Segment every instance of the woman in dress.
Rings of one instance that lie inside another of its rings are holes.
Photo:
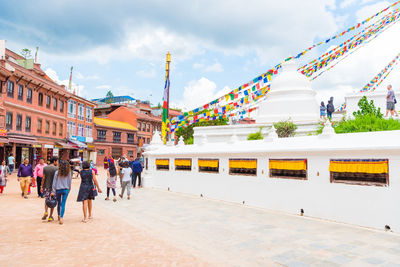
[[[90,170],[90,164],[87,160],[82,163],[82,171],[80,172],[81,180],[81,184],[79,190],[77,201],[79,202],[83,202],[83,212],[84,218],[82,222],[86,223],[88,219],[92,219],[92,200],[94,200],[97,195],[97,191],[102,193],[95,175],[94,171]]]
[[[111,189],[114,196],[113,201],[115,202],[117,201],[116,197],[116,193],[115,188],[116,188],[117,172],[115,165],[111,162],[107,171],[107,198],[104,200],[109,200],[109,196],[110,190]]]
[[[10,170],[8,166],[7,166],[5,161],[3,161],[1,166],[0,167],[0,194],[2,194],[5,186],[6,186],[7,180],[8,180],[7,177],[10,172]]]

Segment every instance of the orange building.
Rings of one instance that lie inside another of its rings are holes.
[[[67,119],[68,103],[71,99],[91,107],[91,118],[93,118],[94,103],[83,99],[67,91],[65,87],[57,84],[49,78],[41,68],[41,65],[34,63],[32,59],[26,59],[12,51],[7,50],[5,40],[0,40],[0,78],[1,84],[0,107],[0,161],[12,153],[15,155],[17,167],[24,158],[29,158],[34,164],[38,157],[42,157],[46,159],[54,155],[67,159],[71,157],[80,147],[75,142],[68,142],[67,135]],[[93,127],[93,122],[88,122],[83,125]]]

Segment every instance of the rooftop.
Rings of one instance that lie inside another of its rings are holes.
[[[125,122],[118,121],[102,118],[94,117],[94,122],[96,125],[113,128],[129,130],[136,131],[138,131],[138,129],[130,124]]]

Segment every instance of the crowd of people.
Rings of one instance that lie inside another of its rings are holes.
[[[63,225],[63,220],[66,209],[66,204],[71,188],[73,173],[76,172],[81,180],[77,198],[77,202],[82,202],[83,217],[82,222],[86,223],[93,218],[93,201],[98,194],[102,192],[97,179],[98,172],[92,162],[86,161],[75,163],[64,160],[60,160],[56,157],[51,157],[48,164],[45,163],[44,159],[40,158],[38,163],[34,168],[30,163],[28,158],[25,158],[23,163],[18,167],[17,178],[20,185],[22,198],[28,199],[31,187],[37,187],[37,194],[39,198],[44,198],[44,213],[41,220],[54,221],[53,213],[55,208],[57,208],[58,222]],[[113,201],[117,202],[116,192],[118,178],[121,188],[119,196],[123,200],[125,191],[127,192],[127,199],[131,199],[131,187],[136,187],[136,182],[138,182],[138,187],[142,187],[141,173],[143,169],[142,164],[139,159],[133,159],[129,160],[124,156],[116,161],[111,157],[105,157],[104,168],[107,172],[106,186],[107,188],[107,196],[104,200],[110,200],[110,190],[113,194]],[[9,164],[7,165],[5,160],[0,167],[0,193],[2,195],[10,175],[13,171],[16,162],[12,154],[8,158]]]

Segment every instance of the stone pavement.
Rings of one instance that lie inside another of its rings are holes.
[[[104,201],[104,193],[94,201],[94,220],[84,225],[80,221],[82,217],[81,204],[76,202],[76,191],[79,186],[79,181],[75,180],[73,184],[74,189],[68,199],[64,225],[40,222],[43,201],[36,198],[34,194],[27,200],[20,197],[15,179],[9,183],[0,199],[0,266],[31,266],[47,263],[51,265],[108,266],[132,265],[137,266],[326,266],[400,266],[400,235],[392,233],[258,209],[229,203],[153,189],[134,189],[132,200]],[[102,177],[100,184],[103,189],[106,181]],[[53,255],[50,262],[48,255]],[[101,171],[99,177],[105,176]]]

